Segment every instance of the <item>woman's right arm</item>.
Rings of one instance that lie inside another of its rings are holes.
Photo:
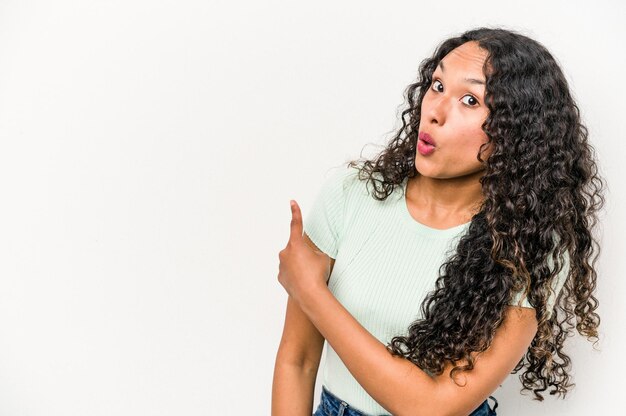
[[[272,390],[271,416],[312,416],[315,383],[324,343],[324,338],[293,299],[288,297],[284,328],[275,363]],[[313,248],[318,250],[306,234],[304,234],[305,241]],[[331,273],[335,260],[330,257]]]

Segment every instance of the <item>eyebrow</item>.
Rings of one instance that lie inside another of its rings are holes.
[[[484,85],[485,85],[485,82],[486,81],[473,78],[464,78],[463,80],[467,83],[473,84]],[[441,67],[442,72],[444,72],[444,68],[443,61],[440,61],[439,64],[440,69]]]

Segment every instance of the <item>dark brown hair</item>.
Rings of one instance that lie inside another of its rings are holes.
[[[433,55],[420,63],[418,80],[406,88],[407,109],[402,112],[402,126],[382,152],[372,160],[351,161],[348,165],[359,167],[359,177],[372,183],[375,199],[383,200],[407,177],[418,175],[414,163],[422,100],[432,82],[432,75],[440,60],[455,48],[469,41],[476,41],[488,54],[483,70],[486,77],[485,103],[490,112],[482,127],[494,149],[485,162],[478,153],[477,158],[487,166],[481,181],[484,201],[459,242],[455,252],[440,268],[435,290],[428,294],[421,306],[422,317],[411,324],[405,336],[394,336],[386,348],[394,355],[405,357],[430,374],[441,375],[446,362],[456,363],[466,359],[467,364],[453,367],[451,375],[474,368],[474,359],[470,353],[485,351],[490,345],[496,331],[503,321],[505,309],[517,291],[524,290],[536,311],[538,330],[526,354],[514,369],[513,375],[521,369],[522,392],[533,389],[535,400],[543,400],[542,392],[551,387],[550,394],[565,397],[569,387],[570,358],[563,350],[563,344],[573,328],[596,345],[600,318],[597,312],[595,263],[600,250],[592,232],[597,222],[597,212],[604,204],[603,181],[598,175],[592,146],[588,142],[588,132],[559,65],[545,47],[524,35],[500,28],[478,28],[446,40],[437,47]],[[568,258],[570,262],[566,280],[550,316],[547,305],[551,285]],[[548,256],[553,256],[555,268],[548,267]]]

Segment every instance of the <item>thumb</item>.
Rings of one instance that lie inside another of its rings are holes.
[[[289,241],[294,243],[298,243],[302,242],[303,238],[303,227],[302,216],[301,211],[299,206],[294,199],[290,201],[292,216],[290,227],[290,234]]]

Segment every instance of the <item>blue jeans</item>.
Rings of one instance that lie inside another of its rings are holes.
[[[349,406],[349,404],[339,398],[322,386],[322,392],[320,402],[318,408],[312,416],[374,416],[372,415],[368,415]],[[498,403],[494,396],[489,396],[494,402],[494,406],[492,410],[488,404],[488,400],[486,400],[477,408],[468,416],[495,416]]]

